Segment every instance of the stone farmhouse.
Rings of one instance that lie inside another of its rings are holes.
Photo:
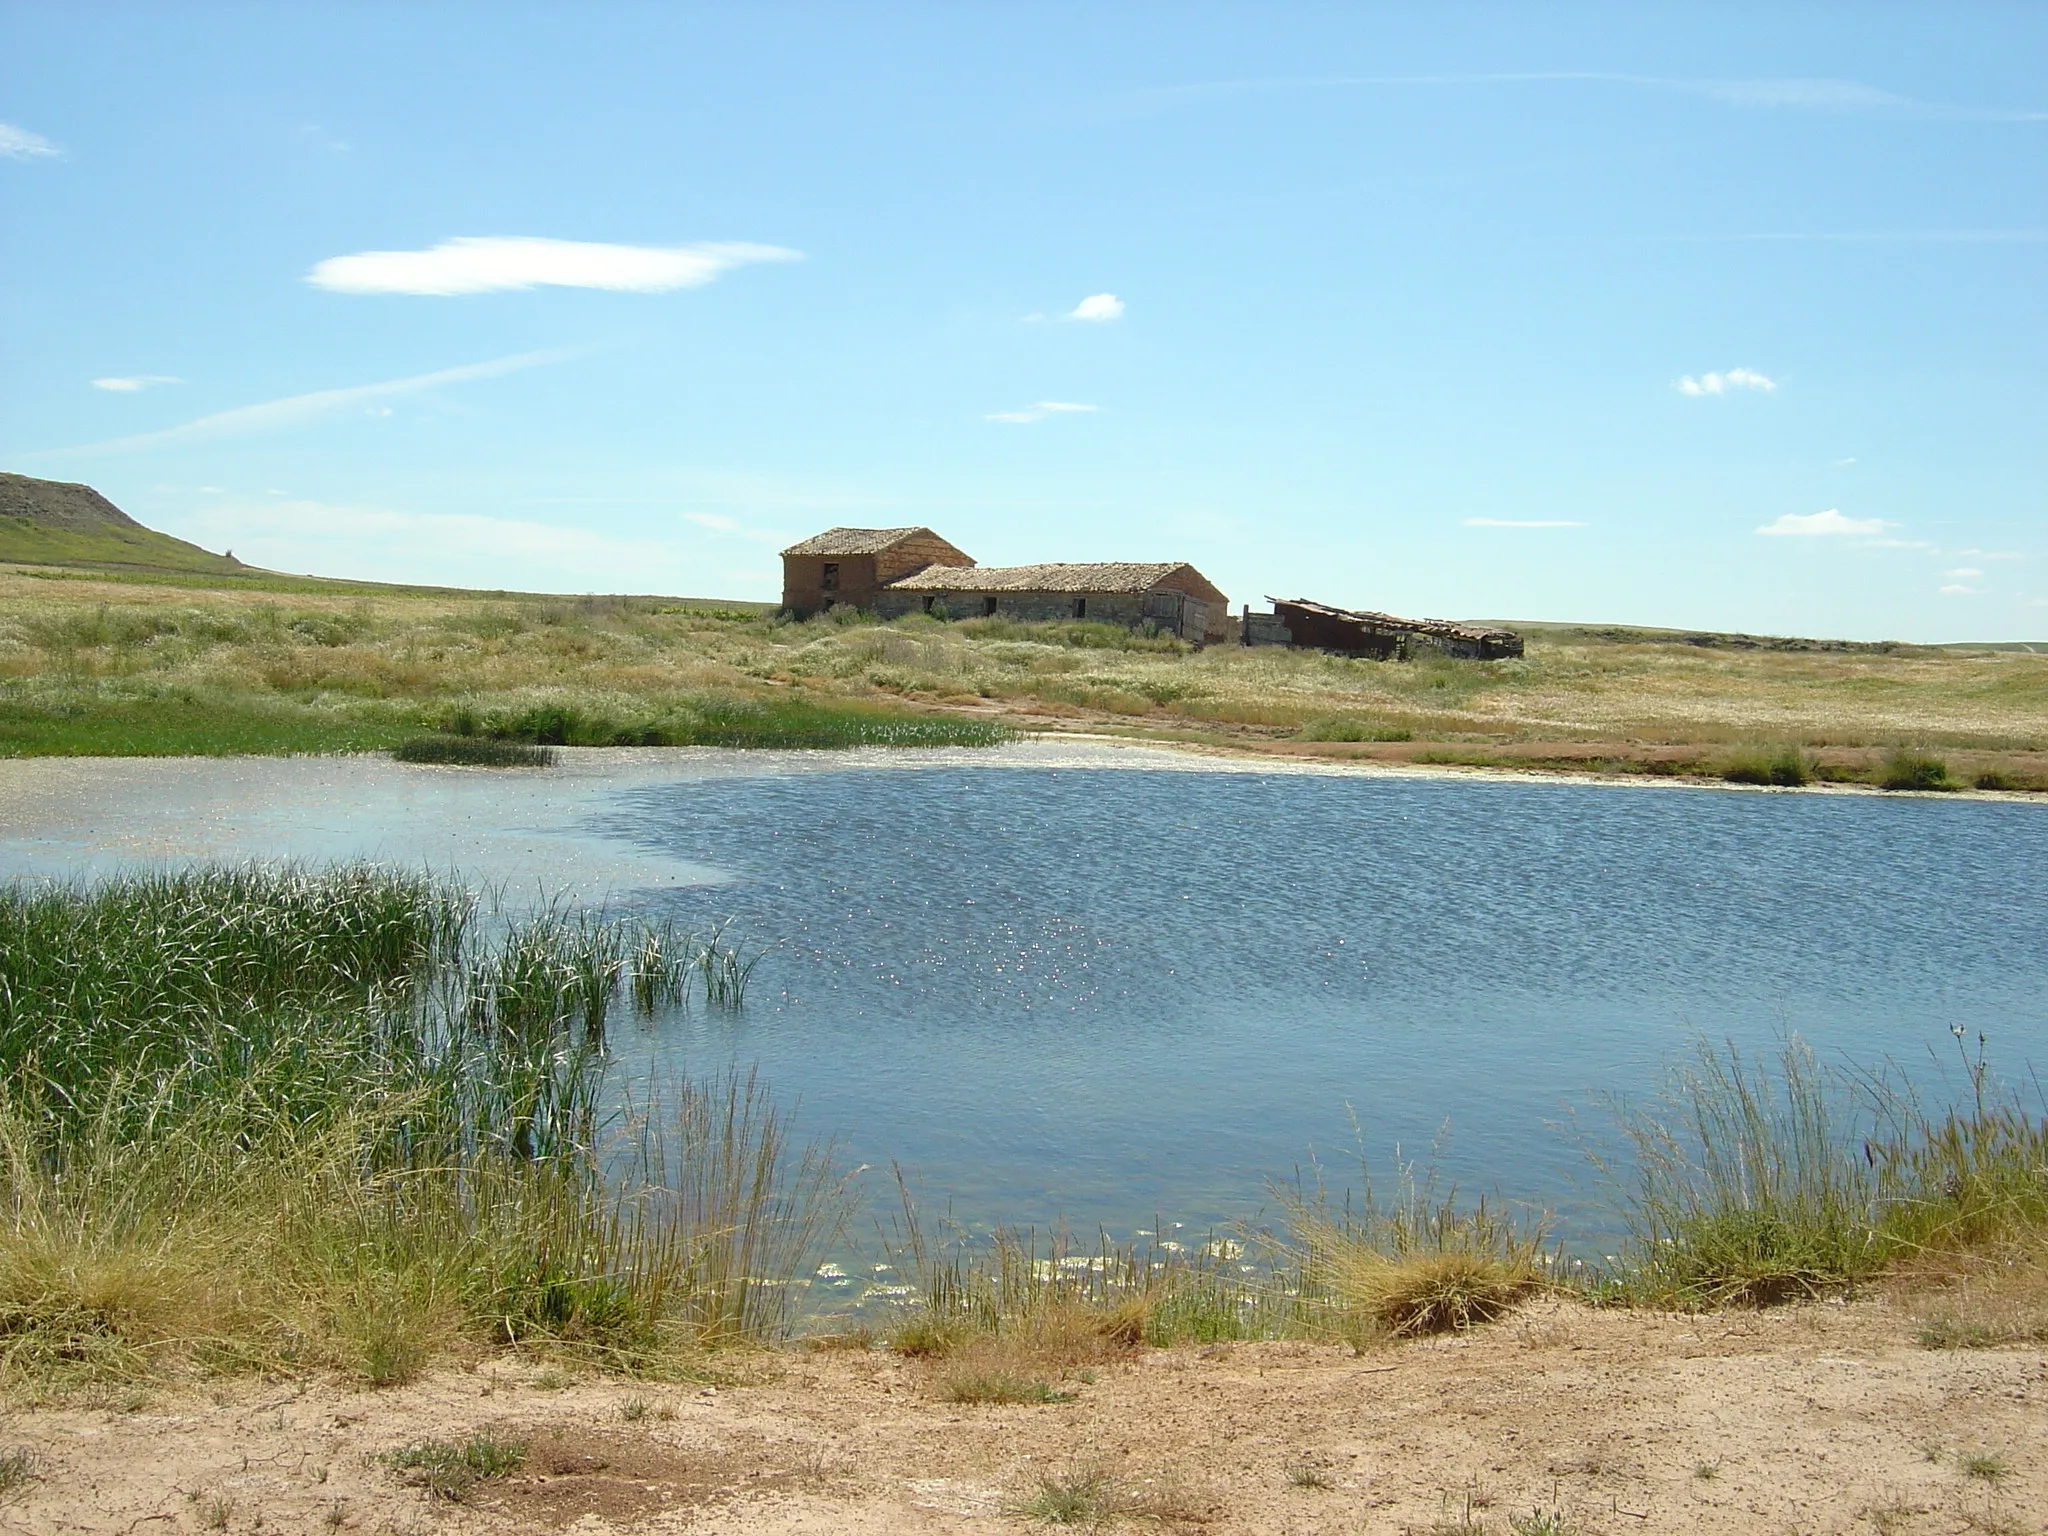
[[[984,567],[926,527],[886,529],[835,528],[785,549],[783,607],[801,618],[843,603],[890,618],[921,612],[949,618],[996,616],[1030,620],[1083,619],[1172,632],[1196,644],[1226,643],[1238,639],[1226,596],[1188,563],[1050,563],[1013,567]]]

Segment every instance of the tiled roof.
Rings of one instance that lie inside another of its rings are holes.
[[[930,566],[885,584],[890,590],[984,592],[1143,593],[1174,572],[1187,568],[1183,562],[1151,563],[1110,562],[1106,563],[1046,563],[1004,568]]]
[[[800,556],[859,555],[880,553],[913,536],[938,537],[928,528],[914,526],[882,529],[836,527],[787,548],[781,553]]]

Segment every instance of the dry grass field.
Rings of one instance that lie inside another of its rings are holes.
[[[348,750],[387,746],[424,726],[532,736],[536,710],[569,722],[567,740],[625,740],[703,698],[865,703],[1042,729],[1086,729],[1263,751],[1712,775],[1745,755],[1795,752],[1815,778],[1872,778],[1893,748],[1939,754],[1957,786],[2048,787],[2048,656],[2025,648],[1796,645],[1653,631],[1532,626],[1524,660],[1379,663],[1306,652],[1220,647],[1204,651],[1099,625],[930,620],[781,622],[758,606],[660,598],[557,598],[250,579],[112,577],[0,567],[0,753]]]

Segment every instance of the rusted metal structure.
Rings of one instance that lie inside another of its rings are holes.
[[[1346,610],[1306,599],[1282,599],[1267,597],[1274,610],[1269,614],[1253,614],[1247,604],[1240,637],[1244,645],[1277,645],[1303,647],[1374,659],[1410,659],[1429,652],[1457,658],[1481,660],[1523,656],[1524,639],[1514,631],[1434,619],[1406,619],[1378,612]]]

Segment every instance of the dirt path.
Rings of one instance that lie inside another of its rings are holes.
[[[974,1408],[942,1401],[931,1368],[877,1353],[790,1353],[757,1362],[758,1384],[707,1388],[586,1380],[559,1387],[542,1367],[508,1361],[386,1392],[260,1383],[90,1408],[15,1410],[0,1427],[0,1447],[33,1447],[40,1475],[0,1506],[0,1530],[25,1532],[477,1532],[922,1533],[1045,1529],[1018,1506],[1101,1473],[1095,1492],[1144,1528],[1318,1536],[1322,1533],[1509,1531],[1536,1510],[1561,1510],[1577,1532],[2037,1532],[2048,1530],[2048,1354],[2037,1348],[1943,1353],[1915,1346],[1898,1314],[1875,1302],[1698,1318],[1595,1312],[1560,1302],[1470,1336],[1353,1355],[1348,1348],[1276,1343],[1151,1352],[1071,1382],[1072,1402]],[[422,1437],[462,1439],[481,1429],[528,1442],[527,1466],[457,1502],[437,1501],[385,1465],[383,1454]]]

